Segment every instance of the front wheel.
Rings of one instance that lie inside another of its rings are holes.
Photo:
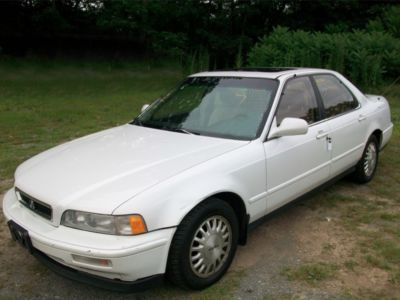
[[[363,152],[363,154],[360,160],[356,166],[356,170],[353,174],[353,178],[356,182],[361,183],[366,183],[370,181],[373,177],[376,171],[379,155],[379,150],[378,141],[375,135],[372,135],[369,139]]]
[[[168,278],[174,283],[185,288],[198,289],[202,289],[216,282],[225,274],[231,263],[236,250],[238,238],[238,222],[234,211],[230,205],[219,199],[215,198],[211,198],[197,206],[186,216],[178,227],[173,239],[169,255],[167,271]]]

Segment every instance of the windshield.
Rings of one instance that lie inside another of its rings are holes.
[[[247,140],[255,139],[260,133],[278,85],[276,80],[253,78],[227,77],[189,77],[175,90],[164,98],[155,102],[132,123],[136,125],[180,132],[184,133]]]

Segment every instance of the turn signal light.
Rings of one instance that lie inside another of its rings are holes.
[[[147,232],[147,229],[145,223],[143,219],[140,215],[131,215],[130,217],[129,215],[129,220],[131,228],[132,233],[136,235],[137,234],[139,234]]]

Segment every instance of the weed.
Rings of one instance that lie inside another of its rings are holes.
[[[387,221],[393,222],[398,220],[400,219],[400,215],[399,214],[387,213],[382,213],[380,216],[381,219]]]
[[[325,253],[330,253],[337,247],[333,244],[329,243],[325,243],[322,248],[322,252]]]
[[[289,280],[294,280],[305,281],[310,284],[315,284],[321,281],[334,278],[336,273],[338,269],[337,265],[327,263],[320,262],[316,263],[312,263],[303,265],[293,268],[288,268],[283,271],[284,275],[286,275]]]
[[[395,241],[378,239],[374,242],[373,246],[376,252],[378,252],[387,262],[395,265],[399,265],[400,263],[400,248],[398,245]]]
[[[344,263],[345,268],[351,271],[354,271],[355,269],[356,266],[357,268],[358,264],[355,260],[346,260]]]

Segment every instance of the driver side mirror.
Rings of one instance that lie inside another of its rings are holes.
[[[142,113],[151,105],[147,104],[144,104],[141,109],[141,113]]]
[[[276,118],[269,134],[269,138],[273,138],[285,136],[302,135],[307,133],[308,131],[308,124],[305,120],[298,118],[284,118],[279,126],[276,126]]]
[[[141,113],[143,113],[150,105],[150,104],[147,103],[143,105],[141,109]],[[157,103],[161,101],[161,98],[158,98],[152,102],[151,105],[152,105]]]

